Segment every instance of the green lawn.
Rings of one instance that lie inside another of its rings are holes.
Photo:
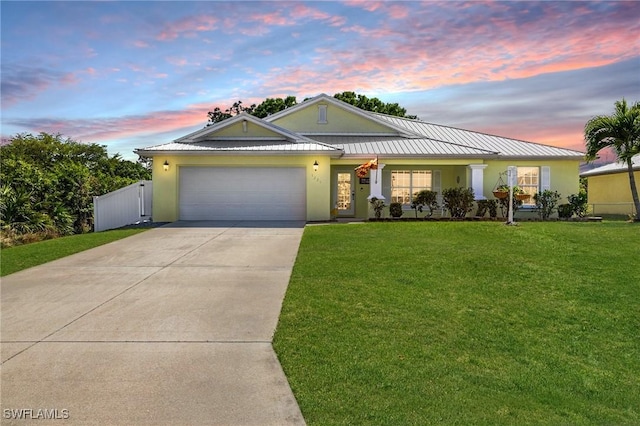
[[[148,228],[139,228],[135,229],[123,229],[69,236],[23,245],[0,250],[0,276],[4,276],[31,267],[35,266],[123,238],[146,230]]]
[[[640,225],[621,222],[586,223],[526,222],[512,228],[496,222],[410,222],[306,227],[273,344],[307,422],[311,425],[352,424],[519,424],[640,424]]]

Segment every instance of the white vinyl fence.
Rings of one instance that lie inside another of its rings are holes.
[[[107,194],[93,198],[94,210],[94,231],[97,232],[120,227],[140,222],[150,218],[152,213],[152,181],[145,180],[128,186]]]

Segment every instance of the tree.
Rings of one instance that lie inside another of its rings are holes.
[[[640,102],[636,102],[629,108],[624,98],[615,102],[615,112],[611,115],[602,115],[591,118],[585,125],[584,132],[587,151],[586,156],[587,161],[596,160],[598,152],[606,148],[612,148],[616,154],[619,161],[627,164],[631,192],[636,212],[635,221],[640,221],[640,200],[634,175],[632,157],[640,153]]]
[[[297,104],[297,100],[295,96],[290,95],[284,98],[267,98],[261,103],[257,105],[255,104],[245,107],[240,100],[235,102],[232,106],[224,110],[218,107],[207,113],[208,119],[207,126],[220,122],[243,112],[250,114],[259,118],[264,118],[270,115],[284,110]],[[401,107],[396,103],[385,103],[377,98],[369,98],[363,95],[348,91],[334,94],[334,98],[350,104],[367,111],[414,119],[418,116],[410,115],[406,115],[406,109]]]
[[[216,123],[227,119],[244,112],[251,114],[256,107],[255,103],[248,107],[243,106],[241,100],[238,100],[230,107],[223,111],[217,106],[214,110],[207,113],[209,122],[206,124],[209,126]]]
[[[12,137],[9,144],[0,147],[0,194],[2,198],[0,205],[0,232],[16,240],[22,235],[42,233],[51,236],[65,235],[76,232],[86,232],[91,226],[93,196],[102,195],[140,180],[150,179],[151,173],[141,164],[121,159],[119,153],[109,157],[105,146],[77,142],[59,135],[40,133],[39,135],[21,134]]]
[[[385,103],[377,98],[369,98],[365,95],[357,94],[351,91],[345,91],[345,92],[333,94],[335,98],[364,110],[389,115],[413,119],[418,117],[414,115],[406,115],[406,109],[401,107],[396,103]]]
[[[251,114],[259,118],[264,118],[270,115],[281,111],[297,104],[297,100],[295,96],[288,96],[285,98],[267,98],[260,104],[254,108]]]

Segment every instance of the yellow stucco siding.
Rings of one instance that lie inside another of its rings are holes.
[[[579,189],[579,160],[528,160],[494,161],[490,160],[486,162],[487,166],[484,172],[484,184],[483,182],[484,195],[488,198],[492,198],[492,192],[498,180],[499,173],[506,171],[509,166],[526,167],[539,167],[546,166],[550,167],[550,189],[553,191],[558,191],[562,197],[559,203],[566,203],[569,195],[578,193]],[[507,183],[506,175],[502,177],[505,184]]]
[[[243,156],[177,155],[160,155],[153,158],[153,220],[159,222],[172,222],[179,219],[179,171],[181,167],[189,166],[238,167],[306,167],[306,208],[308,221],[315,221],[328,220],[330,216],[330,160],[328,156]],[[163,170],[163,163],[167,160],[170,164],[168,172]],[[316,173],[313,169],[314,160],[321,164]]]
[[[282,135],[275,132],[270,129],[263,127],[249,121],[247,121],[246,127],[247,131],[245,134],[242,122],[238,122],[223,128],[213,133],[206,135],[209,137],[215,137],[219,138],[230,137],[241,137],[245,138],[264,137],[275,137],[282,138]]]
[[[327,120],[326,124],[322,124],[318,123],[318,104],[313,104],[299,110],[292,114],[284,116],[273,121],[273,124],[286,128],[295,132],[310,133],[384,133],[395,134],[397,132],[390,128],[374,121],[344,110],[336,106],[329,104],[319,104],[327,106]]]
[[[189,166],[238,167],[304,167],[306,171],[306,208],[308,221],[321,221],[330,219],[335,197],[334,170],[352,170],[366,160],[332,159],[328,156],[312,155],[270,156],[220,155],[159,155],[154,158],[153,174],[154,178],[153,203],[153,217],[155,221],[174,221],[179,219],[179,168]],[[508,166],[550,166],[551,189],[559,192],[562,196],[561,203],[565,203],[568,195],[578,193],[579,187],[579,162],[570,160],[553,161],[549,160],[509,161],[495,161],[489,160],[485,162],[483,189],[485,198],[493,198],[492,193],[500,172],[505,171]],[[383,194],[387,196],[390,192],[390,171],[395,170],[424,169],[440,171],[441,182],[440,189],[470,185],[471,173],[468,164],[483,164],[482,160],[474,159],[388,159],[380,158],[380,163],[385,164],[382,185]],[[356,207],[355,216],[360,217],[368,217],[368,204],[366,199],[370,193],[370,186],[358,182],[357,177],[354,188]],[[598,189],[599,182],[590,177],[590,204]],[[612,186],[628,190],[628,179],[622,179],[623,184],[607,184],[604,193],[610,192]],[[319,172],[314,172],[313,167],[314,160],[319,162]],[[169,171],[163,171],[163,164],[166,159],[169,163]]]
[[[630,186],[628,171],[624,172],[587,177],[588,187],[588,203],[593,210],[593,214],[612,214],[627,215],[635,212]],[[636,181],[636,185],[640,185],[640,171],[635,171],[634,176]]]

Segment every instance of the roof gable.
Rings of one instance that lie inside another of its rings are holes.
[[[296,132],[307,135],[324,134],[366,134],[389,135],[408,137],[415,137],[405,129],[398,127],[354,106],[327,95],[322,94],[265,118],[265,120]]]
[[[187,135],[175,140],[178,143],[189,143],[220,140],[232,140],[253,141],[259,142],[264,141],[305,142],[309,142],[309,139],[304,136],[270,123],[243,112],[235,116]]]

